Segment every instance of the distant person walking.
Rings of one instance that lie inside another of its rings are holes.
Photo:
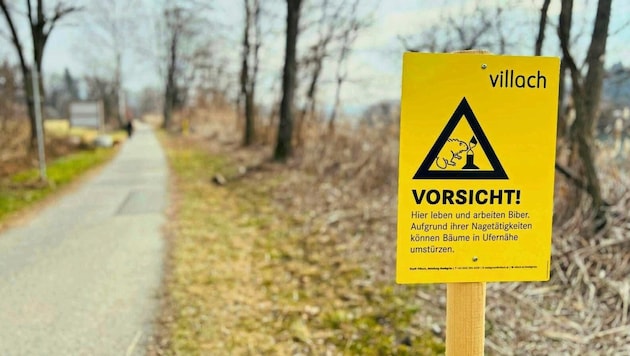
[[[129,138],[133,135],[133,131],[134,131],[132,120],[129,120],[125,126],[125,128]]]

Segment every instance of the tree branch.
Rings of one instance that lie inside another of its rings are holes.
[[[58,3],[55,8],[55,11],[53,15],[50,20],[45,22],[45,24],[49,24],[48,28],[43,31],[44,37],[48,37],[50,33],[53,29],[57,22],[70,13],[75,12],[82,10],[82,7],[73,6],[69,6],[65,7],[62,3]]]
[[[541,14],[539,22],[539,29],[538,34],[535,45],[535,55],[539,57],[542,53],[542,48],[544,40],[545,35],[545,31],[548,18],[547,15],[551,0],[544,0],[543,4],[541,8]]]
[[[21,42],[19,39],[13,20],[8,10],[5,0],[0,0],[0,7],[3,13],[8,25],[11,32],[12,42],[18,53],[20,63],[23,73],[28,73],[28,66],[25,59]]]
[[[579,69],[573,57],[570,52],[570,33],[572,18],[573,0],[562,0],[561,10],[559,18],[558,35],[563,55],[563,60],[569,69],[570,71],[573,84],[578,92],[582,92],[583,90],[582,80]]]
[[[29,23],[32,27],[33,25],[35,22],[35,21],[32,16],[32,7],[30,1],[31,0],[26,0],[27,10],[27,14],[29,22]]]
[[[587,192],[586,185],[586,183],[581,180],[576,173],[572,172],[568,168],[564,167],[557,163],[555,163],[555,168],[567,178],[571,181],[579,188],[586,192]]]
[[[565,167],[561,165],[556,162],[555,165],[556,170],[566,177],[570,181],[578,188],[584,192],[589,193],[587,183],[581,180],[576,173]],[[604,199],[602,200],[605,206],[611,206],[617,204]]]

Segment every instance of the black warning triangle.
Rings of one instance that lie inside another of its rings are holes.
[[[427,155],[412,179],[509,179],[489,142],[465,97],[461,101],[438,138]],[[476,140],[486,155],[487,158],[493,170],[466,169],[460,170],[430,170],[430,168],[445,144],[463,117],[466,119],[471,128],[474,135],[473,140]]]

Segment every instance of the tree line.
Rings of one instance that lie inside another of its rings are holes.
[[[555,29],[561,58],[561,76],[559,97],[558,128],[558,137],[562,143],[566,141],[571,153],[567,165],[556,163],[556,168],[576,189],[574,201],[569,204],[575,210],[580,206],[579,202],[583,191],[590,198],[595,229],[602,229],[606,224],[606,211],[610,203],[605,200],[597,170],[595,136],[597,123],[601,113],[602,90],[605,74],[604,61],[609,37],[612,0],[598,0],[595,12],[592,17],[592,26],[588,42],[586,55],[582,62],[577,60],[584,55],[573,47],[577,40],[575,33],[577,32],[573,21],[575,12],[574,0],[540,0],[538,24],[532,54],[537,56],[544,55],[543,50],[549,29]],[[511,20],[505,15],[509,10],[519,6],[518,1],[507,1],[495,7],[484,6],[478,1],[471,13],[475,16],[448,15],[419,37],[400,37],[401,41],[407,50],[416,51],[447,52],[459,50],[483,49],[498,54],[509,54],[520,42],[513,35],[521,24],[513,21],[511,26],[506,24]],[[559,16],[554,19],[549,16],[549,9],[553,2],[560,6]]]
[[[161,97],[163,124],[169,128],[173,114],[195,95],[226,96],[229,91],[236,93],[236,103],[242,122],[242,145],[249,146],[256,142],[260,121],[258,91],[261,74],[261,51],[277,34],[264,26],[278,17],[278,7],[283,6],[284,27],[281,31],[285,41],[278,101],[270,111],[278,115],[273,159],[286,162],[303,139],[302,132],[305,123],[317,119],[326,121],[329,132],[333,133],[341,106],[341,89],[348,79],[348,59],[358,34],[371,23],[361,10],[368,5],[360,0],[286,0],[273,3],[256,0],[240,0],[243,17],[239,45],[238,75],[236,80],[222,79],[235,72],[222,53],[228,50],[220,40],[222,29],[208,20],[215,10],[216,3],[197,0],[163,0],[156,5],[154,39],[134,38],[141,30],[137,16],[129,15],[142,5],[140,0],[91,2],[85,7],[76,6],[68,0],[36,0],[12,1],[0,0],[0,5],[11,43],[18,57],[33,145],[35,133],[32,87],[28,84],[34,67],[40,72],[48,38],[60,22],[84,12],[89,19],[91,38],[107,51],[110,71],[92,78],[91,90],[108,96],[114,108],[112,114],[122,126],[125,77],[123,67],[131,52],[142,53],[156,62],[162,84]],[[605,73],[604,62],[610,29],[612,0],[598,0],[585,55],[575,48],[574,0],[538,0],[539,14],[531,54],[543,55],[550,31],[554,30],[559,48],[549,54],[561,54],[563,78],[559,95],[558,136],[567,143],[572,155],[566,165],[558,164],[557,168],[577,189],[590,197],[597,226],[606,225],[606,208],[609,203],[604,199],[595,161],[595,131],[601,111],[601,97]],[[515,37],[517,22],[512,11],[520,6],[518,1],[508,0],[495,6],[487,6],[476,0],[473,8],[459,14],[446,14],[414,36],[399,36],[401,46],[410,51],[446,52],[471,49],[484,49],[499,54],[513,53],[523,40]],[[334,100],[327,115],[323,115],[320,100],[323,72],[332,77]],[[27,53],[25,39],[20,37],[17,23],[26,20],[33,53]],[[72,96],[76,96],[70,74],[65,73],[65,84]],[[553,4],[561,8],[556,19],[548,15]],[[42,75],[39,86],[44,88]]]

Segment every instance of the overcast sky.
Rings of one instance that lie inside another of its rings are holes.
[[[371,26],[361,32],[355,43],[349,64],[350,82],[343,88],[344,105],[361,107],[382,99],[396,99],[400,98],[401,60],[404,49],[399,37],[409,38],[411,44],[412,38],[445,16],[461,16],[472,10],[477,1],[459,0],[362,0],[361,15],[371,19]],[[81,45],[91,41],[79,19],[73,19],[55,29],[46,48],[44,68],[46,74],[61,73],[67,66],[76,76],[94,70],[94,63],[81,54]],[[220,34],[226,56],[233,62],[232,70],[238,70],[238,41],[241,35],[243,14],[241,8],[241,1],[229,0],[214,0],[216,21],[220,23],[220,30],[208,30],[208,36]],[[540,0],[480,0],[485,4],[493,6],[511,4],[510,16],[518,17],[510,25],[517,23],[530,23],[530,26],[511,27],[511,31],[517,34],[519,44],[510,50],[510,54],[529,55],[533,53],[535,35],[535,24],[538,19]],[[275,78],[278,78],[284,54],[284,40],[281,35],[284,25],[282,0],[264,0],[263,4],[277,12],[275,23],[268,25],[278,33],[263,43],[261,85],[269,87],[258,92],[269,92]],[[630,1],[613,1],[611,29],[614,33],[610,38],[606,63],[610,65],[620,61],[630,67],[630,28],[622,26],[630,20]],[[156,64],[145,58],[134,55],[125,66],[126,86],[128,90],[137,91],[146,86],[158,86],[160,82],[156,72]],[[578,32],[579,23],[593,20],[596,1],[577,1],[576,3],[575,26],[574,33]],[[556,32],[551,26],[547,32],[548,38],[545,55],[558,56]],[[13,50],[6,38],[0,48],[0,58],[13,55]],[[146,19],[139,18],[140,30],[149,33],[154,30],[154,24]],[[549,13],[552,23],[556,23],[559,10],[559,1],[554,1]],[[144,10],[148,17],[151,11],[157,11],[154,0],[137,0],[145,3]],[[332,97],[332,85],[323,88],[324,101],[330,102]],[[331,74],[335,68],[327,68]],[[1,25],[4,31],[5,24],[2,20]]]

